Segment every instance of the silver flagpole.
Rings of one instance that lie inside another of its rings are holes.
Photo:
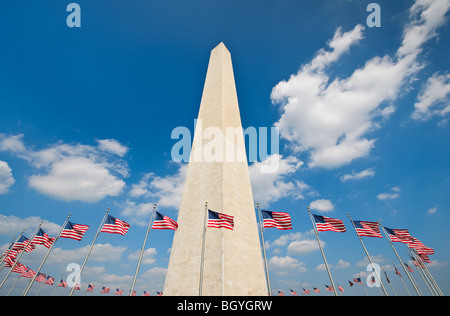
[[[260,205],[261,204],[257,203],[257,207],[259,222],[260,232],[262,243],[263,252],[265,268],[266,277],[266,281],[268,290],[269,297],[270,296],[272,295],[271,290],[270,280],[269,275],[267,259],[266,254],[265,243],[263,233],[263,221],[261,217]]]
[[[15,242],[14,243],[15,235],[14,237],[11,244],[10,245],[5,255],[3,256],[1,261],[0,264],[2,264],[12,250],[13,246],[14,246]],[[26,229],[23,229],[17,240],[19,240],[22,236]],[[4,266],[0,269],[0,273],[1,271],[2,270]]]
[[[72,296],[76,286],[78,283],[85,266],[88,259],[93,248],[95,242],[100,232],[105,221],[107,215],[110,209],[111,208],[107,208],[107,209],[100,225],[97,232],[89,249],[82,265],[80,269],[80,271],[74,283],[74,285],[71,289],[69,293],[69,296]]]
[[[201,260],[200,274],[199,287],[199,296],[202,296],[203,276],[204,262],[205,240],[206,228],[206,224],[208,208],[207,206],[208,202],[205,202],[204,224],[203,233],[202,247]]]
[[[7,258],[11,250],[15,240],[16,236],[14,236],[11,241],[10,244],[10,245],[4,254],[2,254],[1,258],[0,265],[3,264],[5,258]],[[26,229],[22,230],[25,231],[25,230]]]
[[[407,247],[408,248],[408,252],[411,257],[411,258],[415,258],[416,262],[420,265],[418,269],[420,273],[423,280],[433,296],[441,296],[441,295],[435,285],[432,281],[430,277],[425,271],[425,265],[424,263],[418,255],[417,251],[414,249]]]
[[[405,289],[409,296],[411,296],[411,294],[408,289],[406,285],[403,280],[403,277],[399,275],[399,277]],[[396,269],[395,265],[393,264],[394,269]]]
[[[397,295],[398,297],[397,293],[394,288],[391,282],[389,281],[388,280],[387,274],[385,270],[382,268],[383,271],[385,275],[387,281],[390,285],[396,297]]]
[[[47,281],[48,274],[47,277],[43,280],[41,285],[38,290],[36,294],[36,296],[38,296],[42,288],[45,283],[46,279]]]
[[[71,215],[71,213],[69,213],[57,236],[54,241],[51,245],[43,259],[40,265],[36,271],[34,276],[30,281],[28,285],[24,291],[22,295],[22,296],[26,296],[31,288],[42,267],[47,259],[55,244],[59,238],[61,234],[67,223],[67,222]]]
[[[425,273],[424,275],[424,271],[419,267],[417,267],[417,270],[419,273],[426,286],[430,292],[432,296],[439,296],[439,292],[438,294],[437,292],[428,276]],[[411,252],[409,255],[411,256]]]
[[[434,287],[430,279],[429,278],[420,267],[417,267],[417,270],[419,273],[426,286],[430,292],[432,296],[439,296],[439,294]],[[408,254],[412,260],[414,257],[412,253],[409,248],[408,246],[407,248]],[[417,261],[416,262],[417,264]]]
[[[20,273],[17,279],[16,279],[13,285],[10,289],[7,295],[8,296],[10,296],[11,292],[12,292],[16,285],[16,284],[20,278],[21,276],[21,275]]]
[[[138,262],[135,273],[130,291],[129,296],[133,296],[132,295],[135,285],[140,267],[143,255],[145,249],[146,243],[154,216],[157,203],[154,203],[153,210],[151,216],[146,233],[143,244],[138,261]]]
[[[9,255],[13,247],[16,236],[14,236],[10,245],[6,253],[2,258],[0,264],[1,265],[2,265],[4,261]],[[18,239],[23,235],[23,232],[27,229],[23,229],[23,230]],[[0,272],[2,271],[6,264],[0,268]]]
[[[363,242],[361,237],[357,232],[355,225],[349,213],[348,212],[348,216],[354,228],[355,232],[358,237],[365,252],[368,259],[371,264],[374,271],[380,283],[382,289],[385,296],[388,296],[388,294],[379,275],[378,274],[377,270],[376,270],[372,260]]]
[[[431,280],[435,286],[435,287],[440,294],[441,296],[445,296],[444,295],[434,278],[429,271],[425,264],[425,263],[419,255],[419,254],[416,249],[412,248],[410,249],[413,249],[413,253],[415,253],[416,257],[417,258],[421,261],[418,262],[421,262],[425,272],[428,274]]]
[[[309,207],[307,207],[308,212],[314,229],[318,244],[324,261],[333,289],[335,296],[338,296],[338,294],[332,277],[331,274],[327,261],[322,248],[318,234],[318,232],[315,224],[309,209]]]
[[[0,290],[5,283],[7,279],[19,261],[21,257],[27,248],[28,247],[38,231],[44,221],[41,221],[36,230],[27,243],[23,250],[23,251],[20,252],[15,260],[15,262],[11,268],[8,272],[4,279],[0,285]]]
[[[55,285],[55,288],[52,294],[53,297],[55,293],[57,288],[59,287],[57,286],[59,283]],[[61,281],[63,276],[64,275],[61,275],[60,280]]]
[[[412,278],[400,257],[395,249],[391,240],[381,223],[379,221],[379,225],[389,243],[397,258],[406,274],[414,288],[418,296],[422,296],[419,289],[418,288]]]

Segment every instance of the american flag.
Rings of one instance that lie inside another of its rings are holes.
[[[314,294],[315,293],[320,293],[320,290],[317,288],[313,287]]]
[[[157,291],[157,295],[155,296],[163,296],[163,292],[161,292]]]
[[[24,250],[25,248],[25,252],[32,252],[35,248],[35,246],[31,243],[29,243],[29,239],[22,235],[21,236],[18,240],[17,240],[13,246],[12,250]]]
[[[390,283],[390,281],[386,272],[385,270],[384,272],[385,276],[388,283]]]
[[[423,262],[427,263],[431,263],[431,261],[428,256],[429,255],[424,254],[420,254],[419,252],[419,256]]]
[[[352,283],[349,279],[348,281],[351,288],[354,284],[355,283]]]
[[[112,233],[118,234],[122,235],[122,236],[126,234],[130,226],[129,224],[124,221],[122,221],[110,215],[107,215],[107,217],[103,226],[101,230],[101,232]]]
[[[55,278],[54,280],[54,278],[48,275],[44,283],[45,284],[49,285],[53,285],[54,283]]]
[[[360,277],[356,278],[353,280],[356,284],[357,283],[363,285],[363,284]]]
[[[310,294],[310,290],[308,289],[304,289],[303,287],[302,291],[303,289],[303,294]]]
[[[411,238],[412,242],[407,245],[409,247],[414,249],[421,255],[430,255],[434,254],[434,249],[429,247],[428,247],[419,240],[416,238],[413,237]]]
[[[19,262],[17,262],[17,263],[13,269],[12,268],[12,272],[19,273],[21,274],[26,272],[27,271],[27,267]]]
[[[80,284],[76,284],[75,289],[76,290],[81,290],[81,288]]]
[[[413,239],[408,230],[409,229],[393,229],[395,233],[395,235],[399,238],[402,243],[406,243],[406,244],[414,242],[413,241]]]
[[[284,292],[282,290],[278,290],[278,296],[284,296]]]
[[[43,282],[46,278],[46,274],[40,273],[38,273],[38,275],[35,279],[36,282]]]
[[[220,228],[224,228],[228,229],[233,230],[234,224],[234,217],[232,216],[209,210],[208,211],[208,215],[209,213],[207,227]]]
[[[177,230],[178,226],[177,222],[167,216],[166,216],[162,214],[157,211],[155,211],[155,218],[152,227],[152,229],[168,229]]]
[[[144,293],[143,296],[150,296],[150,292],[148,292],[144,290],[143,293]]]
[[[122,290],[118,288],[116,288],[116,291],[114,295],[120,295],[120,297],[123,293],[123,290]]]
[[[10,250],[8,254],[4,259],[5,265],[7,268],[8,266],[11,267],[13,265],[15,260],[17,256],[21,251],[15,250]]]
[[[334,288],[331,286],[325,285],[326,287],[326,291],[333,292],[334,292]]]
[[[410,243],[412,242],[412,238],[409,233],[407,229],[393,229],[385,227],[384,228],[388,234],[392,242],[399,242],[406,243]]]
[[[90,292],[94,292],[93,291],[95,287],[94,285],[88,284],[88,286],[86,290],[86,291]]]
[[[73,239],[79,241],[81,241],[85,233],[89,228],[89,226],[88,225],[84,225],[78,224],[68,221],[64,229],[61,233],[60,237]]]
[[[353,224],[354,224],[357,235],[361,236],[374,237],[382,238],[378,222],[362,221],[356,221],[352,220]]]
[[[342,220],[327,217],[319,215],[316,215],[312,214],[315,222],[316,223],[317,231],[328,231],[341,232],[345,232],[346,230],[345,226]]]
[[[338,285],[338,290],[342,292],[344,292],[344,288],[342,286]]]
[[[261,212],[263,220],[263,227],[266,228],[274,227],[280,230],[287,230],[292,229],[291,218],[289,214],[285,212],[276,212],[261,210]]]
[[[297,295],[297,292],[294,290],[290,289],[291,296],[292,295]]]
[[[415,266],[419,266],[418,261],[417,263],[416,259],[410,256],[411,261],[412,261]]]
[[[400,277],[402,277],[401,273],[400,273],[396,267],[394,265],[395,273]]]
[[[56,238],[49,237],[47,233],[41,228],[40,227],[37,233],[34,238],[33,237],[32,243],[36,245],[43,245],[48,248],[50,248],[52,244],[55,240]]]
[[[404,264],[407,268],[409,272],[413,273],[415,271],[405,263]]]
[[[26,266],[26,271],[21,274],[21,277],[29,278],[33,278],[35,274],[35,273],[31,268],[27,267]]]
[[[67,283],[62,279],[61,278],[59,285],[58,283],[57,287],[62,287],[66,288],[67,287]]]
[[[101,291],[99,292],[102,293],[110,293],[110,288],[103,286]]]

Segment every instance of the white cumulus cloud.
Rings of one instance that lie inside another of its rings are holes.
[[[410,10],[410,22],[405,25],[402,42],[394,56],[373,57],[347,77],[332,79],[327,69],[353,46],[363,40],[364,27],[358,25],[344,34],[339,27],[328,45],[329,50],[321,49],[310,63],[303,65],[297,73],[278,83],[272,90],[271,99],[274,104],[280,104],[282,115],[276,125],[280,128],[280,136],[289,141],[294,152],[309,152],[309,167],[336,168],[347,164],[355,159],[367,156],[375,145],[375,139],[368,138],[367,134],[380,126],[380,122],[392,113],[396,108],[391,104],[396,100],[403,88],[423,66],[417,59],[424,43],[435,36],[437,29],[445,23],[445,16],[450,6],[450,0],[417,0]]]
[[[334,208],[334,207],[330,200],[324,199],[318,199],[320,200],[316,200],[310,203],[310,209],[322,211],[320,212],[328,212],[333,210]]]
[[[253,163],[249,168],[250,177],[251,181],[254,200],[266,206],[271,203],[285,197],[292,197],[296,199],[300,199],[304,198],[303,193],[310,187],[302,181],[296,180],[288,180],[304,163],[293,156],[284,158],[282,155],[276,154],[272,154],[263,161]],[[275,165],[275,161],[279,166],[272,172],[264,172],[264,168]]]
[[[126,183],[121,179],[129,175],[128,165],[122,157],[128,149],[115,140],[98,140],[99,146],[78,144],[69,144],[61,142],[50,145],[43,149],[37,150],[30,146],[26,146],[23,141],[23,135],[8,135],[0,134],[0,150],[8,152],[28,161],[31,165],[38,169],[38,173],[29,177],[29,186],[41,193],[56,199],[68,201],[98,202],[107,196],[116,196],[122,193]]]
[[[15,180],[12,174],[12,170],[6,162],[0,160],[0,195],[8,192],[10,187],[15,183]]]

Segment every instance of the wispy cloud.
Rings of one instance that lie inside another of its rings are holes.
[[[363,170],[359,172],[356,172],[354,171],[350,174],[346,174],[341,176],[340,179],[343,183],[344,182],[351,180],[358,180],[369,177],[373,177],[375,174],[375,172],[372,167],[368,169]]]
[[[377,198],[380,200],[391,200],[399,198],[400,196],[401,189],[398,187],[393,187],[390,192],[381,193],[377,195]]]
[[[450,102],[449,98],[450,94],[450,74],[439,75],[438,73],[434,73],[427,81],[419,96],[417,101],[414,105],[415,109],[411,116],[415,120],[425,121],[431,119],[433,116],[444,117],[450,112]]]

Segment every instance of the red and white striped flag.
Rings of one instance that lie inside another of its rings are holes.
[[[59,285],[58,283],[57,287],[61,287],[66,288],[67,287],[67,283],[62,279],[61,278]]]
[[[123,235],[125,235],[130,227],[128,223],[110,215],[107,215],[107,217],[103,226],[101,230],[101,232],[112,233]]]
[[[48,275],[44,283],[45,284],[49,285],[53,285],[54,283],[54,278]]]
[[[378,222],[362,221],[351,221],[355,224],[354,225],[357,235],[361,236],[374,237],[382,238]]]
[[[29,239],[22,235],[21,236],[15,243],[12,248],[12,250],[24,250],[25,248],[25,252],[31,252],[35,249],[35,245],[33,245],[30,241],[29,243]]]
[[[291,218],[289,214],[285,212],[276,212],[261,210],[261,214],[263,219],[263,227],[266,228],[274,227],[280,230],[288,230],[292,229]]]
[[[26,272],[27,271],[27,267],[19,262],[18,262],[12,270],[12,272],[19,273],[21,274]]]
[[[61,233],[60,237],[73,239],[78,241],[82,241],[81,240],[86,232],[89,228],[89,226],[88,225],[84,225],[73,223],[69,221],[68,221],[65,227]]]
[[[48,248],[50,248],[53,242],[55,242],[56,238],[49,237],[47,233],[41,228],[39,228],[38,232],[32,240],[32,243],[36,245],[43,245]]]
[[[156,211],[155,212],[155,218],[152,227],[152,229],[168,229],[177,230],[178,226],[177,222],[167,216],[164,215]]]
[[[106,293],[106,294],[110,293],[110,288],[103,286],[101,291],[99,292],[102,293]]]
[[[209,210],[208,211],[209,215],[208,218],[208,222],[207,227],[220,228],[224,228],[228,229],[233,230],[234,224],[234,217],[232,216]]]
[[[26,271],[21,274],[21,277],[29,278],[33,278],[35,274],[35,272],[30,268],[26,267]]]
[[[325,216],[317,215],[312,214],[317,228],[317,231],[327,231],[342,232],[346,232],[346,229],[344,224],[342,220],[338,219],[330,218]]]
[[[37,277],[35,279],[36,282],[40,282],[42,283],[46,278],[46,274],[40,273],[39,273]]]

